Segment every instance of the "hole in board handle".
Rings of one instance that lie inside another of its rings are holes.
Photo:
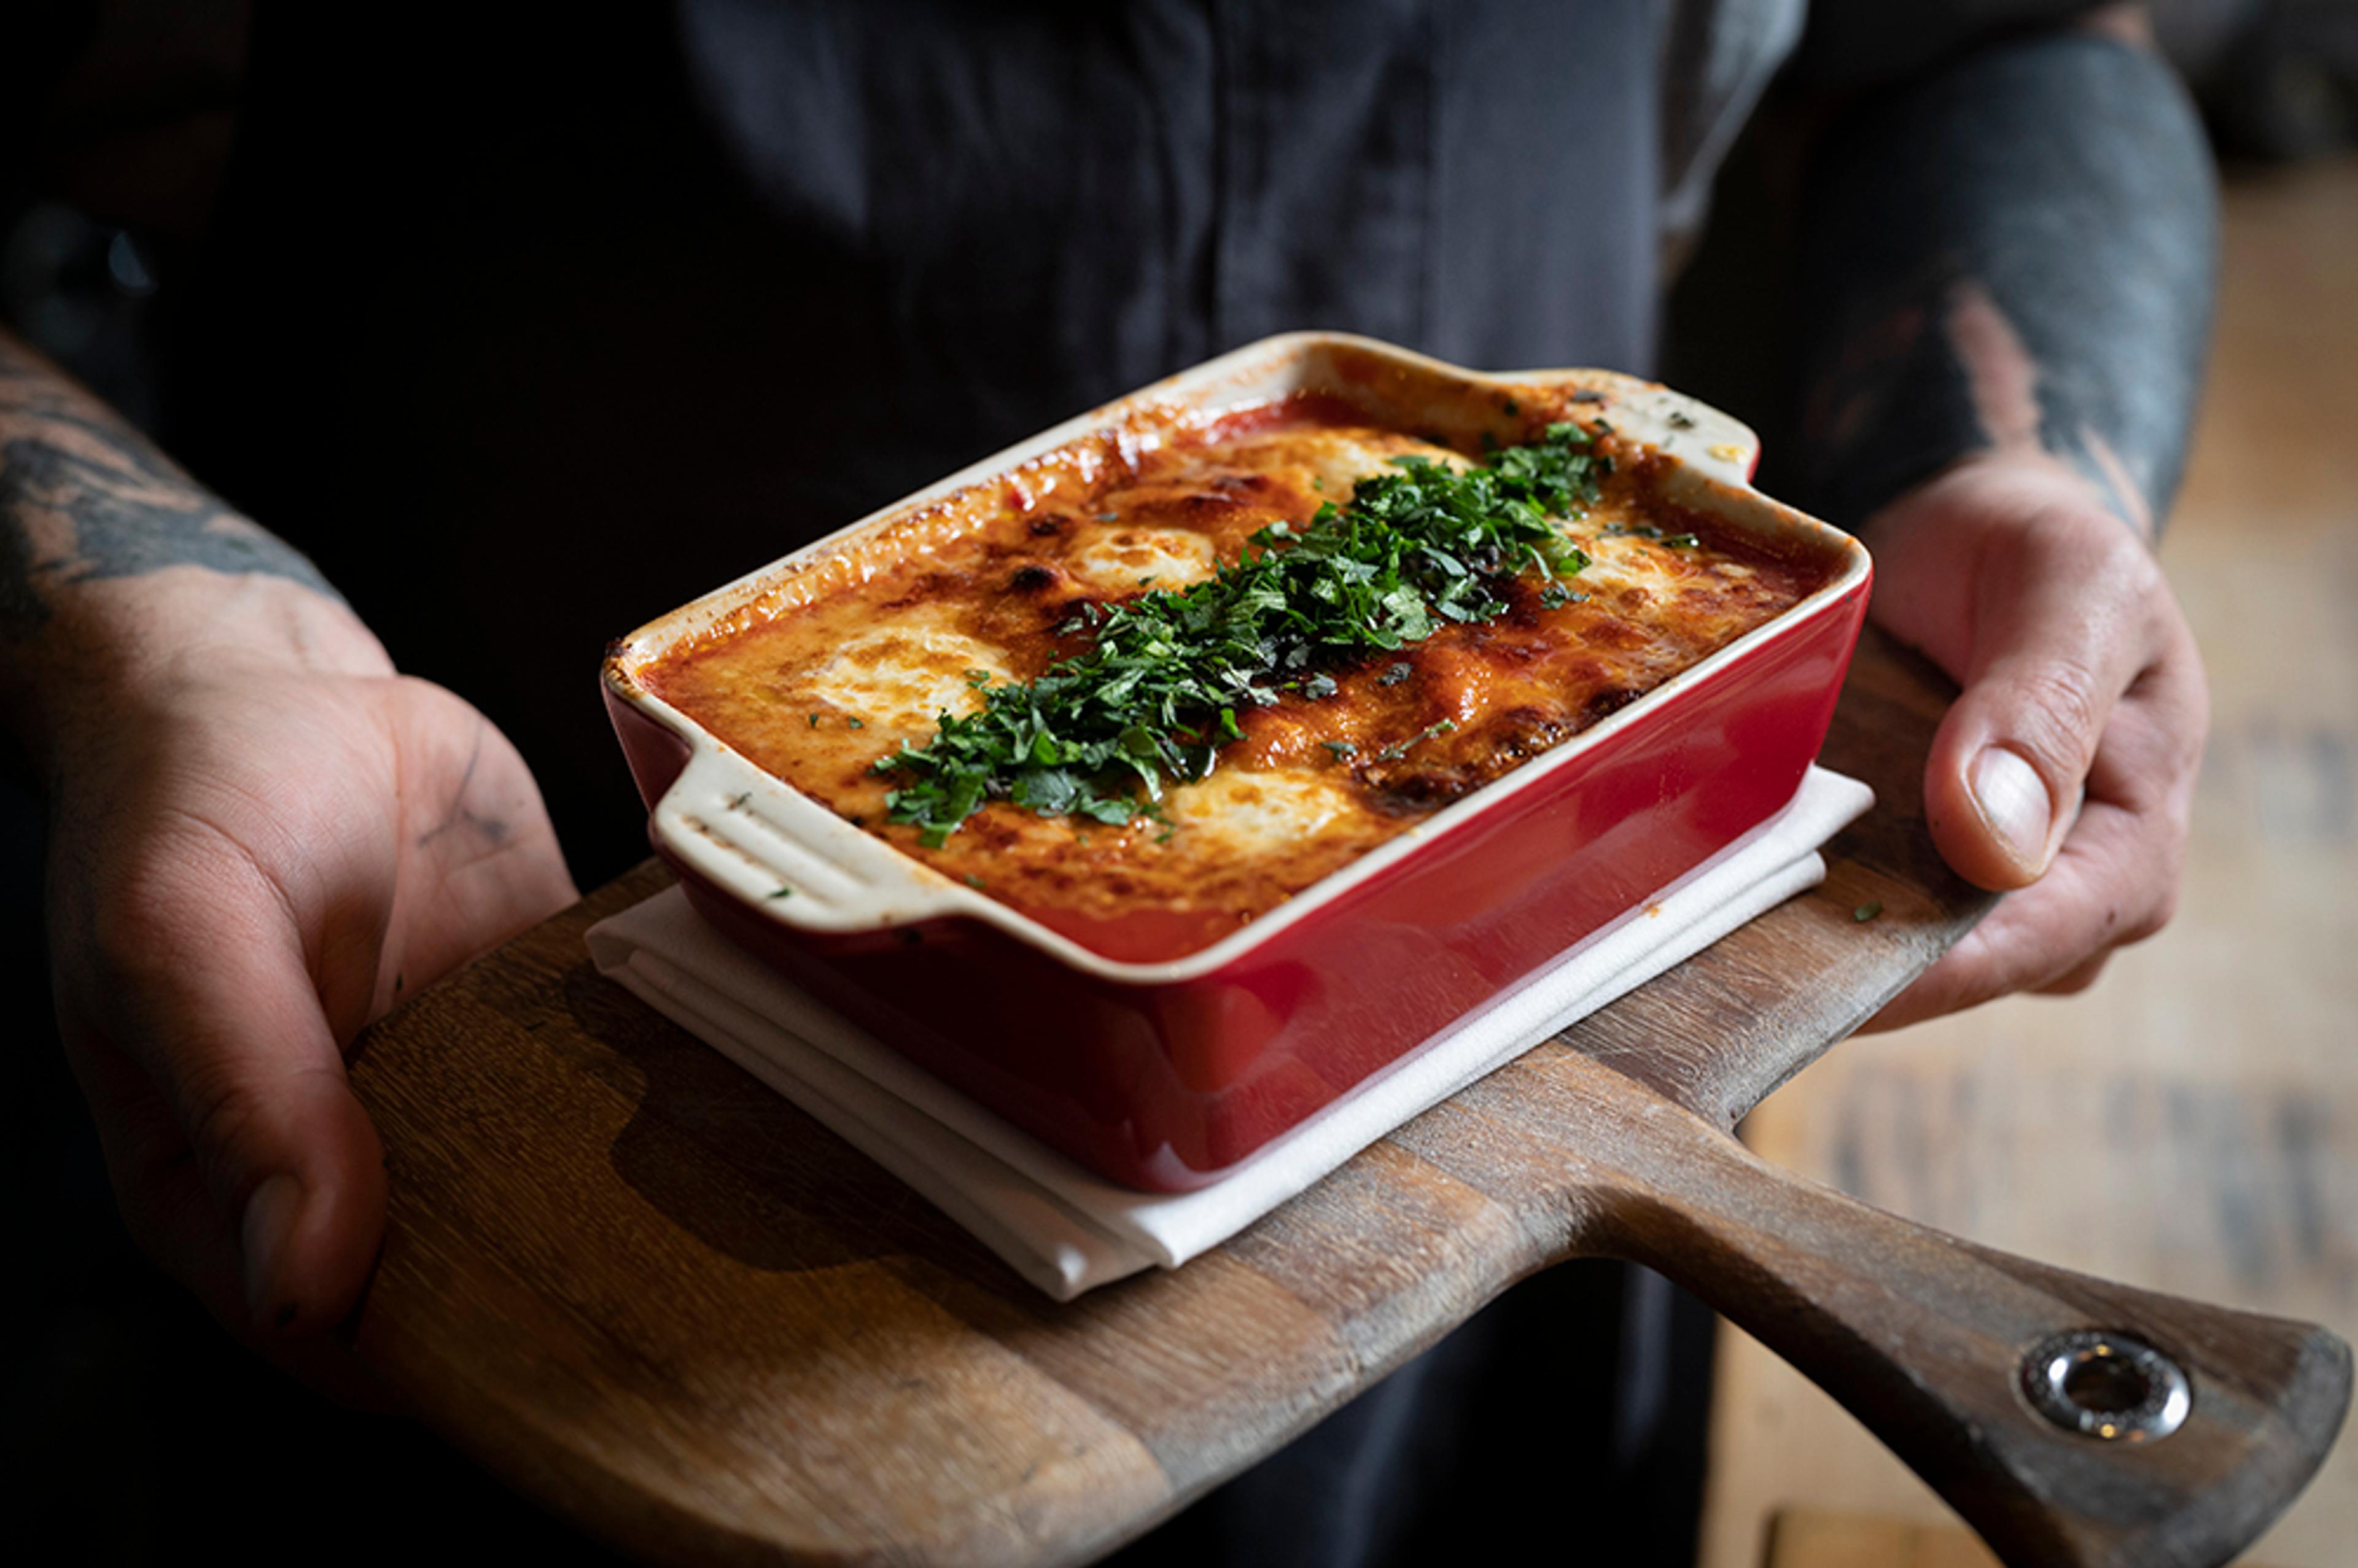
[[[2053,1336],[2032,1347],[2020,1361],[2019,1383],[2031,1406],[2058,1428],[2103,1441],[2136,1443],[2159,1441],[2178,1430],[2191,1410],[2191,1387],[2184,1369],[2164,1352],[2130,1335],[2082,1328]]]

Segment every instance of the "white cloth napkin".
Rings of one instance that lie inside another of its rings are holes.
[[[1873,805],[1872,791],[1853,779],[1813,767],[1789,807],[1720,854],[1334,1102],[1210,1185],[1181,1195],[1143,1193],[1108,1182],[1020,1130],[845,1021],[706,925],[675,887],[590,928],[587,939],[597,968],[765,1082],[914,1188],[1059,1302],[1153,1265],[1171,1269],[1225,1240],[1422,1111],[1824,877],[1819,847]]]

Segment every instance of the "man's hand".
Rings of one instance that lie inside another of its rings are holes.
[[[475,710],[446,690],[396,676],[384,648],[306,558],[201,488],[57,368],[0,332],[0,719],[44,777],[49,817],[48,927],[59,1033],[92,1108],[126,1224],[148,1253],[191,1288],[224,1325],[321,1379],[340,1368],[287,1343],[340,1320],[360,1292],[382,1236],[385,1184],[375,1133],[346,1083],[341,1050],[364,1023],[449,969],[574,898],[536,787],[514,748]]]
[[[1923,786],[1931,833],[1944,859],[1971,882],[2011,894],[1974,931],[1868,1025],[1888,1029],[2019,990],[2071,993],[2092,983],[2115,949],[2158,931],[2174,909],[2207,719],[2206,687],[2192,635],[2146,544],[2068,468],[2039,456],[1992,456],[1970,460],[1896,499],[1863,530],[1877,556],[1877,582],[1869,615],[1882,629],[1932,658],[1963,688],[1934,740]]]
[[[2158,930],[2174,906],[2207,704],[2192,640],[2148,549],[2180,474],[2201,381],[2218,254],[2215,178],[2198,114],[2134,5],[1979,7],[1953,16],[1932,49],[1911,7],[1816,6],[1794,72],[1819,88],[1802,156],[1799,317],[1807,394],[1802,432],[1813,509],[1865,536],[1878,559],[1874,620],[1939,663],[1964,689],[1937,736],[1923,789],[1932,832],[1948,863],[1979,886],[2017,892],[1876,1020],[1887,1028],[2018,989],[2071,991],[2092,981],[2113,949]]]
[[[353,622],[335,657],[289,660],[233,645],[168,661],[84,704],[45,758],[52,776],[49,915],[60,1032],[95,1117],[121,1208],[137,1240],[235,1333],[265,1344],[330,1326],[354,1304],[382,1236],[386,1185],[375,1133],[347,1084],[341,1051],[362,1025],[460,963],[566,904],[575,896],[533,780],[510,743],[473,708],[444,689],[398,676]],[[253,578],[245,592],[284,597],[303,591]],[[315,599],[303,614],[350,618]]]

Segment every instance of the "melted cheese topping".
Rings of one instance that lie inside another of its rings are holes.
[[[970,713],[981,701],[969,672],[1025,680],[1087,643],[1056,631],[1084,601],[1111,602],[1204,579],[1272,522],[1305,525],[1325,502],[1346,503],[1355,481],[1409,453],[1460,467],[1468,458],[1399,432],[1296,415],[1172,441],[1092,473],[1076,492],[1012,492],[995,514],[770,620],[676,652],[644,674],[650,687],[757,762],[900,849],[1091,945],[1123,957],[1170,957],[1204,946],[1467,794],[1558,744],[1806,596],[1823,578],[1826,564],[1772,557],[1656,494],[1651,459],[1625,451],[1597,505],[1564,526],[1592,563],[1566,584],[1578,598],[1549,608],[1529,579],[1513,586],[1509,611],[1488,623],[1446,625],[1423,643],[1331,672],[1337,691],[1238,712],[1244,738],[1222,748],[1211,776],[1169,788],[1160,816],[1117,827],[990,803],[938,849],[886,818],[887,779],[873,765],[906,740],[921,745],[941,713]],[[1533,407],[1530,430],[1580,409]],[[1690,532],[1701,541],[1689,548],[1660,542]]]
[[[1171,590],[1212,578],[1216,571],[1216,554],[1212,540],[1202,532],[1176,527],[1152,528],[1099,525],[1078,530],[1065,559],[1065,569],[1080,582],[1116,597],[1145,586]]]
[[[1224,858],[1249,859],[1281,851],[1289,844],[1312,840],[1353,806],[1347,789],[1315,773],[1276,770],[1246,771],[1230,769],[1173,790],[1164,804],[1164,814],[1176,827],[1200,837],[1201,848]]]
[[[798,691],[819,704],[892,730],[919,735],[931,733],[943,713],[964,717],[983,706],[974,677],[978,674],[997,681],[1011,677],[1000,653],[982,642],[944,625],[912,617],[853,635],[828,654],[803,667],[787,667],[778,694],[790,702]]]

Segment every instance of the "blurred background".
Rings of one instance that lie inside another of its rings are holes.
[[[2093,992],[2069,1000],[2020,1000],[1836,1050],[1764,1106],[1744,1130],[1761,1152],[1887,1208],[1987,1244],[2166,1291],[2320,1322],[2358,1341],[2358,0],[2161,0],[2157,31],[2204,108],[2225,178],[2223,295],[2199,443],[2161,557],[2207,654],[2215,709],[2183,905],[2169,931],[2116,961]],[[153,1563],[202,1542],[268,1562],[317,1552],[324,1521],[362,1522],[369,1559],[448,1549],[447,1510],[405,1516],[368,1486],[380,1464],[417,1477],[470,1519],[473,1548],[546,1551],[546,1526],[429,1440],[391,1422],[324,1422],[309,1396],[224,1361],[213,1326],[142,1262],[122,1236],[88,1130],[55,1110],[76,1103],[53,1042],[18,1037],[0,1122],[0,1206],[13,1241],[12,1330],[0,1337],[0,1474],[19,1521],[71,1521],[83,1562]],[[154,168],[146,226],[0,189],[0,315],[136,420],[151,409],[146,322],[194,233],[233,127],[244,8],[139,0],[105,8],[123,31],[175,36],[173,75],[146,82],[135,115],[96,99],[51,107],[90,148],[172,127],[189,160]],[[1823,1395],[1749,1340],[1723,1328],[1713,1379],[1696,1561],[1706,1568],[1955,1568],[1991,1561],[1925,1488]],[[1751,420],[1767,434],[1772,492],[1780,409],[1766,394],[1777,333],[1757,301],[1774,270],[1747,239],[1766,147],[1743,146],[1723,173],[1717,217],[1669,301],[1665,377]],[[0,770],[0,975],[13,999],[44,995],[37,806],[14,772]],[[2358,1443],[2348,1442],[2251,1560],[2282,1568],[2347,1568],[2358,1553]],[[38,106],[21,88],[46,62],[0,58],[0,135],[16,134]],[[254,1509],[261,1493],[305,1506]]]

